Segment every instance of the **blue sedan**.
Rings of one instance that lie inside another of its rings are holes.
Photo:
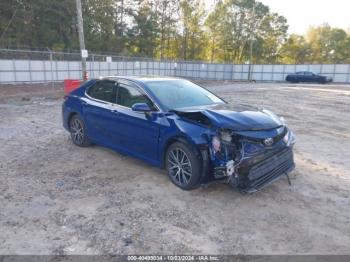
[[[288,174],[294,167],[293,153],[294,133],[285,125],[284,120],[270,111],[243,105],[230,105],[221,98],[206,89],[187,80],[175,78],[131,77],[106,77],[87,81],[66,97],[62,107],[63,125],[70,134],[74,145],[85,147],[93,143],[107,147],[122,153],[145,161],[161,168],[165,168],[170,179],[175,185],[185,190],[191,190],[201,185],[224,181],[242,192],[253,192],[286,175],[289,181]]]

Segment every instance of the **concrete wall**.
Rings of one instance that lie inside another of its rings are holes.
[[[121,61],[108,63],[103,61],[86,62],[90,78],[109,75],[149,75],[174,76],[207,80],[248,80],[249,65],[233,64],[218,64],[187,62],[163,62],[151,61]],[[40,82],[61,81],[65,79],[79,79],[81,75],[81,63],[77,61],[24,60],[23,60],[0,60],[0,83],[33,82]],[[287,74],[299,71],[310,71],[324,75],[333,77],[334,82],[345,83],[350,83],[350,64],[330,64],[324,65],[252,65],[252,78],[257,81],[284,81]]]

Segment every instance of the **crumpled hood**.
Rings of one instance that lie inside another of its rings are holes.
[[[259,109],[252,107],[244,105],[240,105],[234,106],[227,104],[220,105],[183,109],[179,109],[175,110],[183,113],[188,112],[199,112],[206,116],[212,123],[214,125],[218,127],[223,128],[231,129],[237,131],[262,130],[273,129],[283,125],[282,121],[273,113],[271,111],[263,109]]]

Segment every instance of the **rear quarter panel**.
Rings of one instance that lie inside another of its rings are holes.
[[[89,80],[84,83],[78,88],[71,92],[65,99],[65,100],[62,105],[62,115],[63,127],[67,130],[69,131],[69,122],[70,118],[73,114],[77,114],[84,119],[84,117],[82,113],[82,102],[80,98],[85,96],[85,92],[86,88],[92,85],[97,81],[95,80]]]

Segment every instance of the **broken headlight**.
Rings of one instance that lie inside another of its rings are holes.
[[[217,179],[233,175],[235,170],[235,164],[234,160],[237,154],[235,145],[231,143],[231,138],[230,133],[222,132],[215,136],[212,137],[211,146],[210,152],[214,169],[214,177]]]
[[[289,130],[288,130],[284,137],[283,138],[284,143],[288,146],[290,146],[294,144],[295,142],[295,137],[293,132]]]
[[[258,153],[263,151],[266,150],[264,146],[263,145],[258,143],[254,143],[244,142],[243,147],[244,151],[244,155],[253,155],[258,154]]]
[[[215,153],[221,151],[221,142],[219,138],[220,137],[214,136],[212,140],[212,143],[213,149]]]

